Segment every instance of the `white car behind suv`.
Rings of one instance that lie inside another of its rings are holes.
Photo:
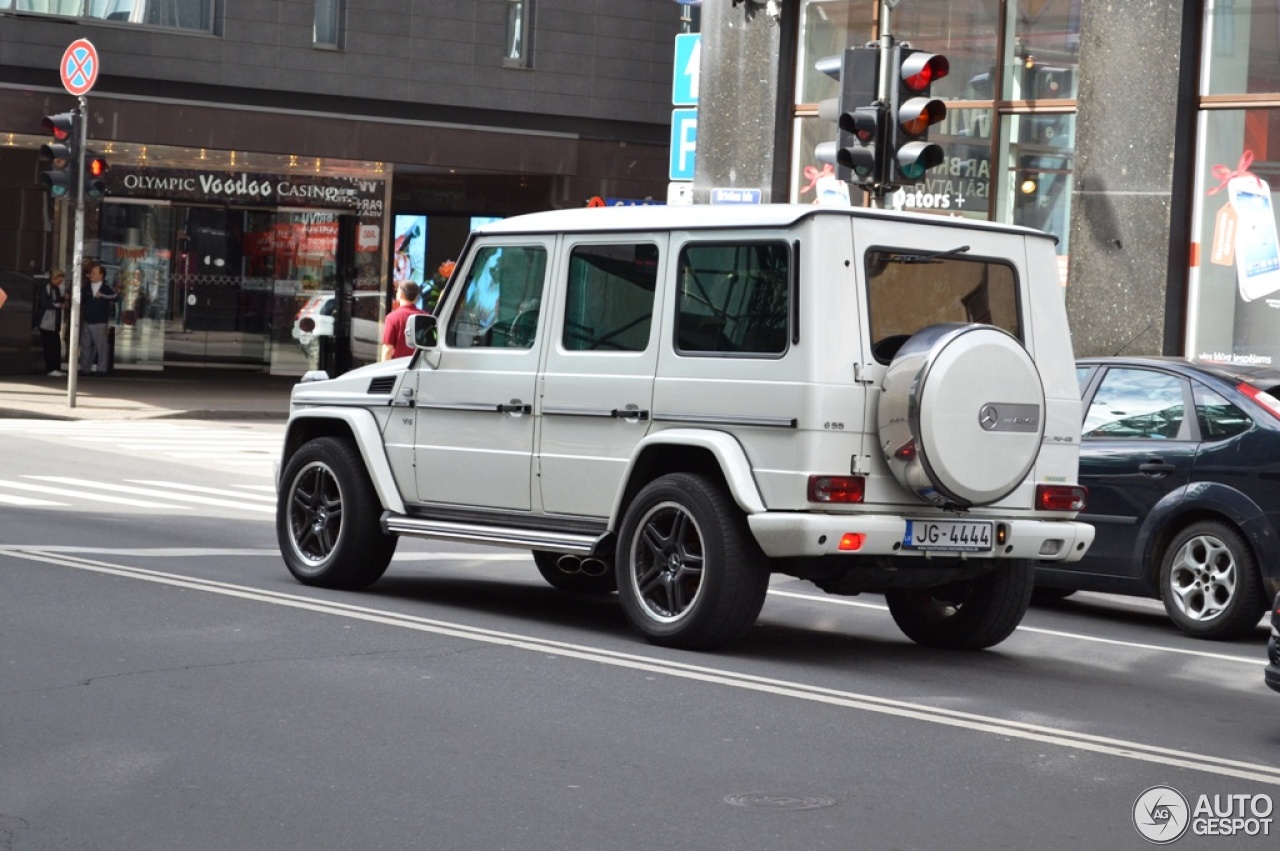
[[[650,641],[679,647],[714,648],[744,636],[758,617],[772,572],[797,576],[835,595],[882,590],[898,626],[918,643],[981,649],[1012,633],[1028,606],[1036,561],[1076,561],[1092,542],[1093,528],[1074,519],[1086,496],[1077,483],[1081,407],[1052,238],[1029,229],[867,209],[777,205],[752,207],[652,207],[560,211],[506,219],[474,233],[434,315],[413,317],[407,333],[416,355],[331,378],[312,374],[294,389],[278,484],[278,538],[287,567],[303,583],[344,588],[367,587],[385,572],[399,535],[528,548],[548,583],[576,593],[617,593],[629,621]]]

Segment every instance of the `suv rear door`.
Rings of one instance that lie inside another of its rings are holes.
[[[667,235],[589,235],[564,238],[558,270],[540,397],[539,478],[543,509],[549,513],[607,517],[619,490],[621,479],[637,443],[646,435],[650,421],[658,335],[655,308],[661,304]]]

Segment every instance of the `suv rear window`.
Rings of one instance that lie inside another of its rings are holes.
[[[866,255],[869,314],[873,352],[878,362],[889,363],[900,346],[914,333],[933,324],[948,322],[978,322],[996,326],[1022,339],[1016,274],[1012,266],[1004,262],[964,256],[958,252],[935,254],[889,249],[872,249]]]
[[[680,254],[680,274],[676,322],[676,347],[681,353],[711,355],[780,355],[786,351],[791,308],[790,285],[791,258],[788,246],[782,242],[746,242],[742,243],[704,243],[687,245]]]

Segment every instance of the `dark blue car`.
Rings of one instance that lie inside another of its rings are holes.
[[[1080,562],[1056,564],[1037,570],[1037,598],[1044,600],[1084,590],[1160,598],[1175,625],[1190,635],[1212,639],[1236,638],[1255,628],[1280,586],[1280,368],[1214,364],[1177,358],[1116,357],[1078,360],[1084,419],[1079,482],[1088,487],[1088,506],[1079,519],[1094,525],[1097,535],[1087,555]]]

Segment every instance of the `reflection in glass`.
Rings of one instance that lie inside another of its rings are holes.
[[[1070,206],[1074,160],[1074,114],[1021,114],[1004,116],[1001,144],[1007,174],[997,212],[998,220],[1030,227],[1058,236],[1057,252],[1061,257],[1069,254]]]
[[[1280,13],[1275,2],[1262,2],[1258,0],[1219,1],[1205,4],[1205,62],[1201,93],[1211,95],[1266,93],[1280,91]]]
[[[1009,4],[1011,13],[1006,20],[1006,38],[1009,52],[1003,88],[1003,99],[1034,101],[1076,98],[1078,59],[1080,44],[1080,14],[1081,0],[1019,0]]]

